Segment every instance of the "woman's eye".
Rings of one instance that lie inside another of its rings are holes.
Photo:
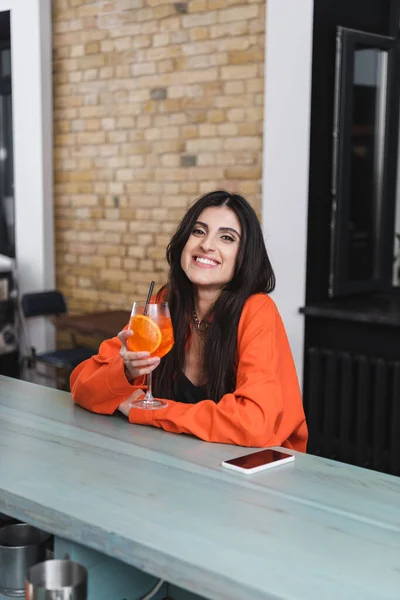
[[[201,235],[205,232],[204,231],[198,228],[194,228],[192,232],[192,234],[197,235]]]
[[[233,237],[229,235],[226,235],[226,234],[222,236],[222,238],[224,241],[233,242],[235,241]]]

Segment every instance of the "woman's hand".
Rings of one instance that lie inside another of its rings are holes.
[[[117,335],[122,344],[120,352],[121,358],[123,359],[125,370],[126,379],[131,383],[137,377],[151,373],[160,363],[160,357],[149,358],[150,354],[147,352],[133,352],[129,351],[126,345],[126,340],[133,334],[132,330],[127,329],[122,331]]]
[[[118,410],[124,414],[125,416],[129,417],[129,413],[131,409],[131,402],[138,400],[144,397],[144,392],[140,389],[136,389],[129,398],[124,401],[119,405]]]

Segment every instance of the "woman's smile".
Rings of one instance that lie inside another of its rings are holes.
[[[240,222],[234,211],[225,205],[219,207],[209,207],[203,210],[195,223],[181,255],[181,266],[189,280],[196,286],[220,291],[233,277],[242,234]]]
[[[198,255],[193,256],[193,260],[195,264],[196,267],[201,268],[211,268],[219,266],[219,262],[209,257],[202,255],[196,254]]]

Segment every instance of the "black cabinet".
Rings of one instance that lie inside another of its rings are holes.
[[[314,23],[307,258],[306,304],[301,310],[305,319],[304,403],[310,431],[309,452],[400,475],[400,291],[392,287],[394,222],[397,177],[400,81],[400,0],[314,0]]]
[[[19,377],[19,359],[16,316],[16,304],[13,298],[14,282],[12,272],[0,272],[0,374],[6,375],[12,377]]]

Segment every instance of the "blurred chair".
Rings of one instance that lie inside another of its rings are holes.
[[[67,303],[62,293],[56,290],[31,293],[24,294],[21,299],[21,306],[20,315],[23,332],[27,349],[27,354],[23,355],[22,366],[22,371],[24,375],[26,367],[32,372],[38,373],[37,366],[43,365],[52,369],[56,377],[57,387],[69,391],[69,377],[71,372],[78,364],[96,354],[97,350],[76,344],[75,336],[71,334],[71,339],[73,347],[41,353],[37,353],[36,349],[31,343],[28,328],[26,324],[26,320],[34,317],[53,317],[53,324],[55,324],[55,318],[60,315],[67,313]],[[40,373],[40,376],[49,377],[49,375]]]

